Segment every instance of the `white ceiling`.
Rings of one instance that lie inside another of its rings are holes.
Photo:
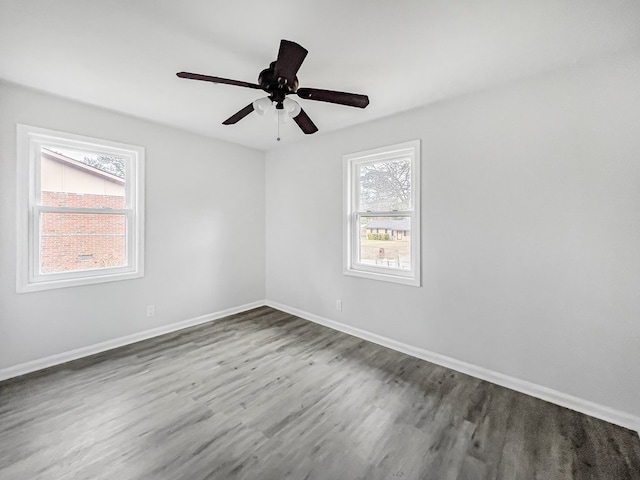
[[[277,124],[273,120],[253,114],[233,126],[220,125],[223,120],[263,94],[256,90],[176,78],[176,71],[195,72],[257,83],[257,74],[276,58],[280,38],[296,41],[310,51],[298,74],[301,86],[365,93],[372,100],[366,110],[303,100],[299,101],[320,130],[316,135],[527,76],[580,63],[620,51],[640,48],[640,1],[636,0],[300,0],[255,1],[161,0],[0,0],[0,77],[5,80],[102,107],[263,150],[279,145],[275,140]],[[293,122],[281,128],[282,143],[304,140],[304,136]]]

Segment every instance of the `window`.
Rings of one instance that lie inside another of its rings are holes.
[[[344,156],[345,186],[345,225],[344,274],[416,286],[420,285],[420,141],[410,142]]]
[[[18,255],[17,292],[26,292],[143,277],[144,217],[144,148],[18,124]]]

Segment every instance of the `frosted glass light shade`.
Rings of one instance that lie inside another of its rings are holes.
[[[299,104],[295,101],[288,98],[284,98],[283,105],[284,109],[287,113],[287,115],[291,118],[293,118],[300,114],[301,108]]]
[[[269,112],[275,108],[272,101],[269,97],[264,97],[258,99],[253,102],[253,107],[255,112],[262,116]]]

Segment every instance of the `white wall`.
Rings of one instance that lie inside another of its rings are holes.
[[[0,369],[260,300],[264,298],[405,343],[640,416],[640,56],[636,53],[587,67],[551,74],[424,108],[340,132],[317,135],[299,144],[271,151],[265,156],[260,152],[190,134],[0,82]],[[16,122],[146,146],[146,274],[143,279],[23,294],[15,294],[16,211],[15,128]],[[422,140],[423,286],[418,288],[342,276],[342,155],[417,138]],[[146,319],[145,305],[156,304],[157,317]],[[343,299],[343,312],[334,311],[335,299]],[[266,219],[266,296],[265,291],[265,215]]]
[[[0,369],[164,326],[264,299],[264,154],[258,151],[202,137],[0,82]],[[142,279],[16,295],[16,122],[142,146],[146,147],[146,274]],[[146,318],[147,304],[156,305],[156,318]]]
[[[344,131],[320,135],[305,142],[268,152],[266,165],[267,251],[267,299],[325,318],[635,415],[640,415],[640,60],[637,52],[585,67],[546,75],[409,112]],[[419,288],[342,276],[342,155],[414,139],[422,139],[423,286]],[[343,300],[343,312],[334,311],[335,299]]]

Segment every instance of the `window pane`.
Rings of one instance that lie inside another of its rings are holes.
[[[41,223],[40,269],[41,273],[53,273],[77,270],[84,270],[126,266],[126,214],[94,214],[60,213],[43,212],[40,217]]]
[[[411,163],[409,159],[401,159],[362,164],[358,166],[357,178],[359,178],[359,211],[363,212],[368,211],[375,212],[399,210],[407,210],[411,208],[410,202],[411,196]]]
[[[41,176],[40,180],[41,188],[41,205],[92,208],[111,208],[120,209],[125,208],[125,192],[126,158],[106,154],[82,152],[78,150],[64,149],[53,146],[43,146],[41,150]]]
[[[359,232],[358,263],[392,269],[411,270],[411,217],[372,217],[362,216],[360,219]]]

